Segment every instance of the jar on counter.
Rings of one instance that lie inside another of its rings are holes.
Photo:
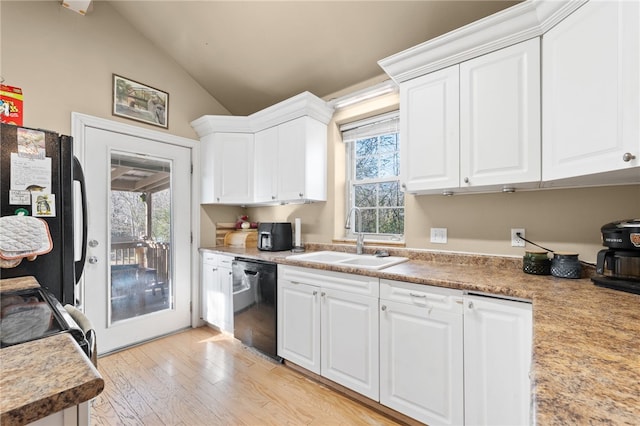
[[[541,275],[549,275],[551,272],[551,259],[549,259],[547,251],[526,251],[523,260],[523,272],[530,274]]]
[[[565,278],[577,279],[581,278],[581,264],[578,258],[578,253],[559,252],[555,252],[554,257],[551,262],[551,274],[556,277]]]

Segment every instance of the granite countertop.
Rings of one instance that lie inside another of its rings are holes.
[[[514,258],[444,253],[404,249],[388,249],[390,254],[409,257],[410,261],[376,271],[364,269],[288,260],[291,252],[262,252],[254,248],[213,247],[200,249],[222,253],[261,259],[284,264],[353,273],[400,281],[460,289],[473,292],[502,295],[530,300],[533,308],[533,349],[531,374],[535,422],[542,425],[557,424],[640,424],[640,295],[595,286],[589,278],[571,279],[532,275],[522,272],[522,258]],[[332,250],[352,251],[354,246],[310,245],[308,250]]]
[[[98,395],[104,389],[104,380],[87,356],[69,333],[63,333],[28,342],[0,349],[0,425],[21,425],[32,422],[51,414],[89,400]],[[32,277],[0,280],[0,290],[7,291],[38,287],[37,281]]]

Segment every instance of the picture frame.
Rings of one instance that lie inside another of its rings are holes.
[[[121,117],[168,129],[169,107],[169,93],[113,73],[112,101],[112,115]]]

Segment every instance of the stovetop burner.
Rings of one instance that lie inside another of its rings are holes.
[[[74,338],[86,352],[87,343],[83,332],[60,303],[46,290],[42,288],[33,288],[15,291],[2,292],[0,300],[0,347],[6,347],[38,339],[65,332],[71,333]]]

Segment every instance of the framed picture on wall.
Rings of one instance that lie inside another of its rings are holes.
[[[168,93],[124,77],[113,74],[113,115],[123,117],[168,129],[169,95]]]

